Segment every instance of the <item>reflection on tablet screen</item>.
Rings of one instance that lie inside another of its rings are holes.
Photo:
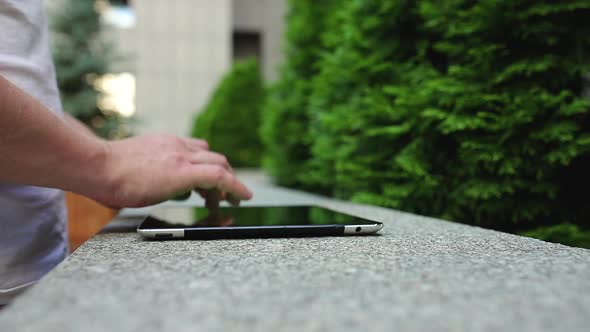
[[[143,226],[151,228],[217,227],[270,226],[303,225],[357,224],[371,224],[375,222],[318,207],[300,206],[294,207],[254,207],[220,208],[217,213],[211,214],[206,208],[198,207],[164,207],[152,210],[151,218],[145,221],[150,223]]]

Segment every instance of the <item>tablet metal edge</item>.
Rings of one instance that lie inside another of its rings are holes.
[[[138,232],[142,235],[149,238],[184,238],[185,234],[185,230],[183,229],[174,229],[170,228],[172,229],[138,229]]]
[[[377,224],[372,224],[366,225],[368,224],[360,225],[344,225],[344,235],[349,235],[368,234],[372,234],[377,232],[383,228],[383,224],[381,223],[375,223]]]

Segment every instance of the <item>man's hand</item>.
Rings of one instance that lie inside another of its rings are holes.
[[[95,191],[90,187],[87,195],[109,206],[116,207],[138,207],[154,204],[171,198],[180,193],[196,189],[203,189],[207,192],[219,192],[218,196],[211,199],[226,199],[234,204],[251,198],[252,194],[235,176],[232,169],[225,156],[208,150],[208,146],[205,141],[188,138],[180,138],[170,135],[163,134],[141,136],[117,141],[105,142],[105,148],[104,173],[96,175],[105,178],[105,187]]]
[[[0,182],[57,188],[81,194],[113,207],[136,207],[154,204],[170,199],[179,194],[196,189],[212,190],[216,194],[205,195],[209,205],[213,206],[220,199],[225,199],[235,204],[250,198],[252,194],[235,176],[225,157],[208,150],[207,144],[203,141],[166,135],[151,135],[110,142],[98,138],[71,118],[62,119],[50,112],[36,100],[5,79],[0,74]]]

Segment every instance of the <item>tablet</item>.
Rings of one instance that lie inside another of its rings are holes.
[[[147,239],[165,240],[174,239],[196,239],[200,240],[217,239],[246,238],[304,237],[359,235],[365,235],[377,233],[383,226],[382,222],[373,221],[315,206],[250,207],[222,207],[210,214],[206,208],[196,207],[180,207],[162,207],[154,209],[138,228],[137,232]]]

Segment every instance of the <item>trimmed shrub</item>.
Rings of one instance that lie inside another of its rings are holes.
[[[590,102],[582,96],[584,77],[590,70],[590,20],[590,3],[583,1],[556,3],[550,1],[494,0],[476,2],[464,0],[349,1],[335,14],[338,24],[330,25],[323,37],[330,49],[318,63],[319,73],[313,77],[311,101],[305,103],[309,118],[298,126],[310,128],[306,143],[311,145],[311,155],[303,183],[309,188],[326,192],[338,197],[514,232],[538,225],[566,222],[588,224],[588,207],[577,193],[589,191],[590,141]]]
[[[310,157],[310,146],[312,141],[308,129],[308,103],[312,88],[311,81],[318,71],[317,62],[324,48],[321,39],[321,34],[337,1],[332,0],[319,2],[310,0],[290,0],[290,9],[287,17],[286,46],[285,53],[286,62],[281,69],[281,79],[269,91],[269,95],[264,111],[264,115],[260,133],[264,143],[266,151],[263,165],[279,184],[294,187],[301,187],[307,175],[306,164]]]
[[[258,62],[254,59],[251,59],[235,63],[230,71],[222,80],[205,109],[196,117],[191,136],[207,140],[211,149],[225,155],[234,167],[256,167],[260,165],[262,150],[262,144],[258,135],[258,131],[260,124],[260,114],[265,98],[265,92]]]

